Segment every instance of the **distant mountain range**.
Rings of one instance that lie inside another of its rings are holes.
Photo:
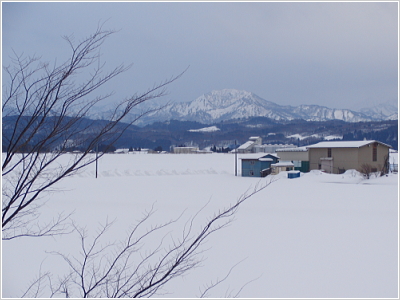
[[[205,124],[210,124],[222,121],[247,118],[252,117],[265,117],[279,121],[289,121],[299,119],[310,121],[320,121],[339,120],[347,122],[377,121],[386,120],[398,120],[398,108],[393,105],[387,104],[381,104],[372,108],[366,108],[355,111],[347,109],[335,109],[317,105],[302,105],[298,106],[280,105],[262,98],[250,92],[232,89],[224,89],[205,94],[190,102],[171,103],[162,109],[148,114],[140,119],[137,125],[144,125],[159,121],[172,120],[199,122]]]
[[[361,108],[359,111],[367,116],[371,117],[375,119],[388,120],[397,120],[398,118],[398,108],[395,106],[389,103],[384,103],[368,108]]]

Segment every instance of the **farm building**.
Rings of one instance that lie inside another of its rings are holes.
[[[249,153],[254,152],[253,149],[256,145],[261,145],[262,141],[263,140],[259,137],[250,137],[248,141],[237,148],[238,153]]]
[[[310,169],[318,169],[323,170],[328,173],[332,173],[339,174],[351,169],[361,170],[366,164],[370,167],[372,172],[380,171],[387,166],[388,159],[391,146],[374,140],[365,141],[338,141],[322,142],[312,145],[306,147],[309,153]]]
[[[257,136],[253,137],[250,137],[248,141],[237,148],[238,153],[275,153],[277,149],[286,148],[292,148],[296,147],[295,145],[291,144],[290,145],[284,144],[262,144],[262,138]]]
[[[309,161],[309,153],[307,148],[305,147],[298,147],[294,148],[287,148],[277,149],[276,151],[278,155],[282,161],[290,161],[292,162],[294,166],[294,170],[297,170],[303,172],[307,172],[310,170]]]
[[[271,165],[278,162],[279,157],[275,155],[271,154],[259,154],[246,157],[239,158],[241,159],[242,172],[242,176],[247,177],[265,177],[271,173]]]

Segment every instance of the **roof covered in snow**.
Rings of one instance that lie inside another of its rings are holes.
[[[255,141],[247,141],[247,142],[238,147],[237,149],[241,149],[242,151],[242,149],[246,149],[255,143],[253,142]]]
[[[294,166],[294,164],[290,161],[283,161],[270,165],[274,167],[287,166]]]
[[[252,141],[259,139],[261,138],[258,136],[253,136],[248,139]]]
[[[380,143],[378,144],[384,145],[391,148],[391,146],[378,141],[372,140],[364,140],[362,141],[334,141],[320,142],[316,144],[312,145],[306,146],[307,149],[314,148],[359,148],[375,142]]]
[[[280,157],[274,154],[271,154],[260,152],[257,153],[253,153],[239,154],[241,156],[237,157],[242,160],[261,160],[268,159],[268,158],[264,156],[272,156],[277,158],[278,160],[279,158]]]
[[[306,152],[308,151],[307,147],[297,147],[295,148],[284,148],[276,149],[277,152]]]

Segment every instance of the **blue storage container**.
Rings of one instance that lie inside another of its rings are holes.
[[[291,179],[300,177],[300,171],[288,171],[288,178]]]

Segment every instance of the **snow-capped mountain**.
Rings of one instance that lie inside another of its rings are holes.
[[[162,115],[171,119],[195,121],[203,123],[210,123],[225,120],[258,116],[265,116],[276,120],[285,119],[290,119],[291,117],[282,107],[272,102],[265,100],[250,92],[229,89],[218,91],[212,91],[211,93],[205,94],[190,102],[175,103],[161,111],[158,115]]]
[[[161,110],[147,115],[141,122],[148,123],[160,120],[179,120],[194,121],[209,124],[226,120],[244,118],[261,116],[270,118],[276,120],[285,120],[302,119],[310,121],[342,120],[348,122],[370,121],[394,118],[397,118],[397,110],[392,111],[392,115],[385,115],[374,113],[358,112],[347,109],[334,109],[322,106],[315,105],[283,106],[261,98],[253,93],[234,89],[224,89],[205,94],[190,102],[183,102],[170,104]]]
[[[340,120],[348,122],[353,122],[390,120],[394,120],[398,119],[398,108],[391,103],[381,104],[371,108],[362,108],[357,111],[346,109],[335,109],[317,105],[303,105],[297,106],[281,105],[261,98],[253,93],[247,91],[231,89],[226,89],[222,90],[218,90],[205,94],[190,102],[179,102],[166,105],[164,100],[156,99],[143,103],[133,109],[127,119],[135,119],[146,111],[150,111],[137,120],[135,124],[140,126],[153,123],[159,121],[174,120],[183,121],[193,121],[205,124],[210,124],[222,121],[234,119],[240,119],[252,117],[266,117],[275,120],[288,121],[296,119],[302,119],[308,121],[317,121]],[[100,107],[89,117],[97,119],[106,118],[112,111],[106,109],[106,107]]]
[[[398,119],[398,110],[397,103],[395,102],[385,102],[387,103],[383,103],[373,106],[374,107],[363,108],[359,110],[359,111],[367,116],[375,118],[379,118],[383,120],[394,120]]]
[[[355,122],[370,121],[374,118],[364,115],[364,114],[346,109],[334,109],[316,105],[301,105],[297,107],[294,107],[292,111],[297,116],[296,119],[303,119],[309,121],[319,121],[336,120],[340,120],[348,122]]]

